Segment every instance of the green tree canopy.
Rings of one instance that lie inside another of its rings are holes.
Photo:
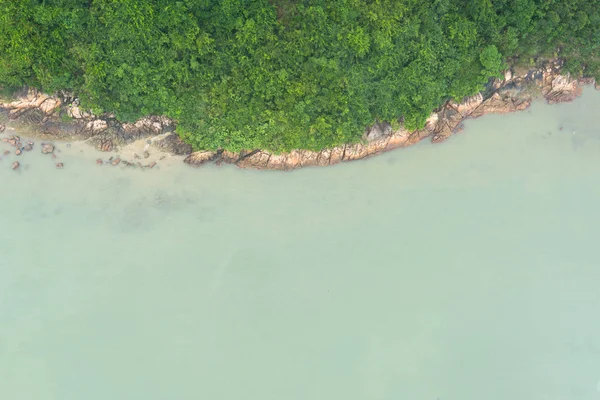
[[[178,132],[197,149],[262,149],[282,151],[298,148],[314,150],[360,140],[365,127],[376,121],[403,119],[408,128],[422,127],[429,113],[449,98],[459,100],[482,89],[490,77],[500,76],[506,58],[560,54],[571,72],[600,76],[600,8],[590,0],[176,0],[0,0],[0,85],[14,87],[29,85],[48,91],[71,89],[78,94],[84,106],[99,112],[115,112],[119,119],[132,120],[146,114],[164,114],[178,121]]]

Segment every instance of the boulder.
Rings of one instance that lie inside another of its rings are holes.
[[[41,146],[41,150],[42,154],[49,154],[53,153],[55,149],[54,145],[47,143],[43,143]]]
[[[95,135],[104,131],[108,129],[108,125],[106,121],[101,119],[97,119],[87,123],[86,128],[86,129],[91,135]]]

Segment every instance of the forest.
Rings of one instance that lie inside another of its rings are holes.
[[[67,89],[77,94],[83,106],[97,113],[114,112],[119,120],[130,121],[149,114],[165,115],[177,121],[177,132],[196,149],[261,149],[279,152],[300,149],[315,150],[360,140],[366,127],[377,121],[402,121],[409,128],[422,127],[429,113],[448,99],[459,99],[482,90],[491,77],[499,76],[509,63],[532,65],[537,59],[561,57],[570,73],[600,78],[600,5],[597,0],[147,0],[0,0],[0,85],[4,88],[36,87],[48,93]]]

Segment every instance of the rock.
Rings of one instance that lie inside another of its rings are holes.
[[[56,166],[58,169],[62,169],[64,166],[65,165],[61,162],[57,163],[56,162]]]
[[[188,155],[192,153],[193,149],[191,145],[186,143],[175,133],[170,133],[164,138],[153,142],[153,146],[164,152],[167,152],[176,155]]]
[[[149,116],[140,119],[134,123],[126,123],[122,125],[123,130],[128,134],[136,137],[153,135],[154,136],[162,134],[165,128],[172,125],[172,121],[167,118],[163,117],[153,116]]]
[[[78,106],[77,105],[73,105],[67,110],[67,114],[71,117],[75,119],[80,119],[83,117],[81,112]]]
[[[33,146],[29,144],[27,144],[24,148],[25,151],[31,151],[33,148]]]
[[[195,152],[191,154],[184,159],[184,162],[189,165],[197,167],[202,165],[208,162],[216,160],[219,156],[218,152],[206,151],[201,151],[199,152]]]
[[[155,162],[151,162],[150,164],[146,165],[146,168],[150,168],[150,169],[154,168],[154,165],[155,167],[157,163]]]
[[[460,114],[464,117],[470,116],[474,110],[480,106],[484,100],[483,96],[480,92],[479,94],[469,97],[465,98],[462,102],[455,107]]]
[[[505,83],[506,81],[510,81],[512,78],[513,77],[512,72],[511,70],[507,70],[508,71],[505,71],[504,75],[504,79]]]
[[[52,114],[61,105],[61,101],[57,98],[47,98],[38,108],[41,110],[46,114]]]
[[[392,131],[391,123],[385,122],[381,122],[383,123],[378,123],[372,126],[367,132],[366,137],[368,141],[372,141],[391,135]]]
[[[5,155],[9,155],[10,153],[10,151],[9,150],[5,150],[3,154]]]
[[[115,159],[110,163],[114,166],[117,166],[121,161],[121,159],[119,158],[117,158]]]
[[[98,149],[99,150],[103,152],[109,152],[113,150],[113,144],[112,140],[108,139],[101,139],[97,147]]]
[[[53,153],[55,149],[54,145],[47,143],[43,143],[41,146],[41,150],[42,154],[48,154]]]
[[[516,99],[509,97],[502,97],[499,93],[494,93],[491,97],[487,99],[475,110],[471,114],[472,117],[476,118],[486,114],[494,113],[499,114],[507,113],[527,109],[531,103],[531,98]]]
[[[16,151],[15,149],[15,154],[18,156],[22,154],[22,150],[21,149],[17,149]]]
[[[143,156],[145,158],[149,158],[150,156],[150,155],[148,151],[144,151]]]
[[[584,85],[595,85],[596,83],[596,82],[595,78],[591,77],[583,77],[579,79],[579,84]]]
[[[18,161],[16,161],[12,163],[12,169],[15,170],[19,168],[20,164]]]
[[[8,140],[10,139],[6,138],[2,138],[1,141],[5,143],[8,143]]]
[[[141,158],[138,154],[134,154],[134,159],[141,159]]]
[[[87,123],[86,128],[87,132],[88,131],[93,135],[99,134],[107,129],[108,129],[108,125],[106,121],[101,119],[97,119]]]
[[[558,103],[569,102],[580,96],[582,92],[582,89],[577,80],[572,78],[568,75],[556,75],[552,73],[544,74],[542,93],[549,104],[554,104]]]
[[[98,165],[102,165],[103,164],[103,160],[99,158],[96,160],[96,164]]]
[[[6,127],[5,125],[0,123],[0,133],[4,132],[6,128]]]

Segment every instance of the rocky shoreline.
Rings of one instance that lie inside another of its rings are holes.
[[[96,116],[91,113],[80,109],[78,99],[69,93],[63,92],[52,95],[43,94],[34,89],[27,89],[15,94],[16,101],[0,103],[0,112],[4,120],[31,127],[44,142],[65,141],[83,141],[104,152],[116,152],[136,141],[144,141],[158,152],[181,156],[185,156],[184,162],[192,166],[200,166],[208,162],[234,164],[241,168],[277,170],[290,170],[310,166],[325,166],[366,158],[394,149],[411,145],[429,137],[433,143],[442,142],[453,134],[462,130],[464,120],[490,114],[503,114],[527,109],[535,98],[542,97],[550,104],[572,101],[582,93],[582,85],[595,85],[596,89],[600,89],[600,85],[590,78],[574,79],[567,75],[561,75],[561,61],[551,61],[539,68],[519,71],[514,69],[506,71],[504,79],[492,81],[486,91],[465,99],[460,103],[449,101],[431,114],[424,129],[409,131],[402,127],[394,131],[388,122],[375,124],[366,131],[362,142],[318,151],[296,150],[289,153],[275,154],[260,150],[252,150],[235,153],[224,151],[207,151],[193,152],[191,146],[183,142],[174,131],[175,125],[172,120],[161,116],[150,116],[131,123],[121,123],[111,114]],[[153,168],[157,161],[153,161],[145,167],[138,161],[124,161],[127,165]],[[118,156],[99,163],[116,165],[122,161]],[[0,118],[0,133],[5,129]]]

